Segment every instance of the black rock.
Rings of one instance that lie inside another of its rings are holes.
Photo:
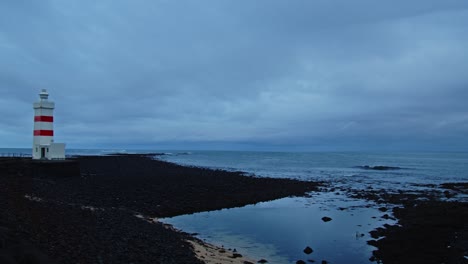
[[[377,209],[380,210],[378,211],[385,212],[389,210],[385,207],[381,207]]]
[[[323,216],[322,221],[327,222],[331,221],[333,219],[329,217],[324,217]]]
[[[262,259],[257,262],[259,263],[268,263],[268,261],[264,259]]]
[[[308,246],[302,251],[306,254],[311,254],[313,251],[313,249]]]
[[[306,264],[306,262],[302,260],[298,260],[297,262],[296,260],[296,264]]]
[[[453,197],[454,195],[454,194],[448,191],[445,191],[443,192],[446,198],[448,198],[448,199]]]
[[[384,166],[370,166],[366,165],[364,166],[357,166],[357,168],[369,170],[397,170],[401,169],[400,167]]]

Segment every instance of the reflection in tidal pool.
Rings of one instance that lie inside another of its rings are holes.
[[[345,196],[328,193],[315,194],[310,198],[286,198],[244,207],[185,215],[170,218],[160,219],[164,223],[171,224],[176,228],[189,233],[197,233],[199,238],[216,245],[234,249],[253,259],[265,259],[272,263],[294,263],[298,260],[314,260],[319,263],[323,260],[333,263],[370,263],[369,259],[372,254],[373,247],[367,245],[366,241],[371,239],[368,232],[387,223],[393,224],[394,221],[381,219],[383,213],[376,209],[376,205],[366,209],[367,201],[349,199]],[[313,250],[312,254],[306,255],[303,251],[306,246],[310,246]],[[324,216],[332,218],[328,223],[321,220]]]

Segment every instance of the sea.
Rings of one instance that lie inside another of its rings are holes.
[[[207,242],[229,250],[233,250],[253,260],[265,259],[270,263],[296,263],[299,259],[309,263],[372,263],[370,259],[374,248],[366,243],[372,239],[368,232],[385,224],[397,224],[396,220],[391,218],[391,213],[378,210],[383,205],[363,200],[350,198],[343,189],[351,189],[355,191],[370,189],[382,189],[389,191],[404,190],[408,191],[430,189],[447,182],[468,182],[468,152],[288,152],[222,151],[102,149],[69,149],[66,155],[104,155],[112,153],[163,153],[153,158],[184,165],[236,171],[257,177],[291,178],[307,181],[324,181],[337,191],[313,192],[306,197],[289,197],[240,207],[173,217],[158,220],[185,232],[190,233]],[[30,149],[0,149],[0,156],[28,156]],[[384,166],[396,168],[392,170],[369,170],[365,166]],[[468,201],[468,197],[456,195],[455,200]],[[306,246],[314,249],[310,255],[303,252]],[[323,216],[333,219],[327,222],[323,221]],[[390,213],[390,218],[383,216]]]

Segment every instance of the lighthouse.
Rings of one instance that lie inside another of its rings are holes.
[[[65,159],[65,143],[54,143],[53,136],[54,136],[53,123],[54,120],[53,113],[55,106],[54,102],[48,100],[49,95],[46,89],[43,89],[39,94],[40,100],[32,105],[35,113],[34,118],[34,125],[32,157],[34,159],[45,159],[49,160],[56,159]]]

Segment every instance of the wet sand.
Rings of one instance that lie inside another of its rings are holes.
[[[76,157],[80,163],[81,177],[41,177],[33,176],[30,159],[0,159],[0,263],[20,263],[25,261],[35,263],[203,263],[196,255],[193,242],[194,238],[188,234],[176,231],[156,221],[141,221],[143,220],[239,206],[295,195],[300,196],[317,189],[318,183],[279,179],[248,177],[239,172],[230,172],[181,166],[165,162],[153,160],[144,155],[117,155],[113,156],[88,156]]]

